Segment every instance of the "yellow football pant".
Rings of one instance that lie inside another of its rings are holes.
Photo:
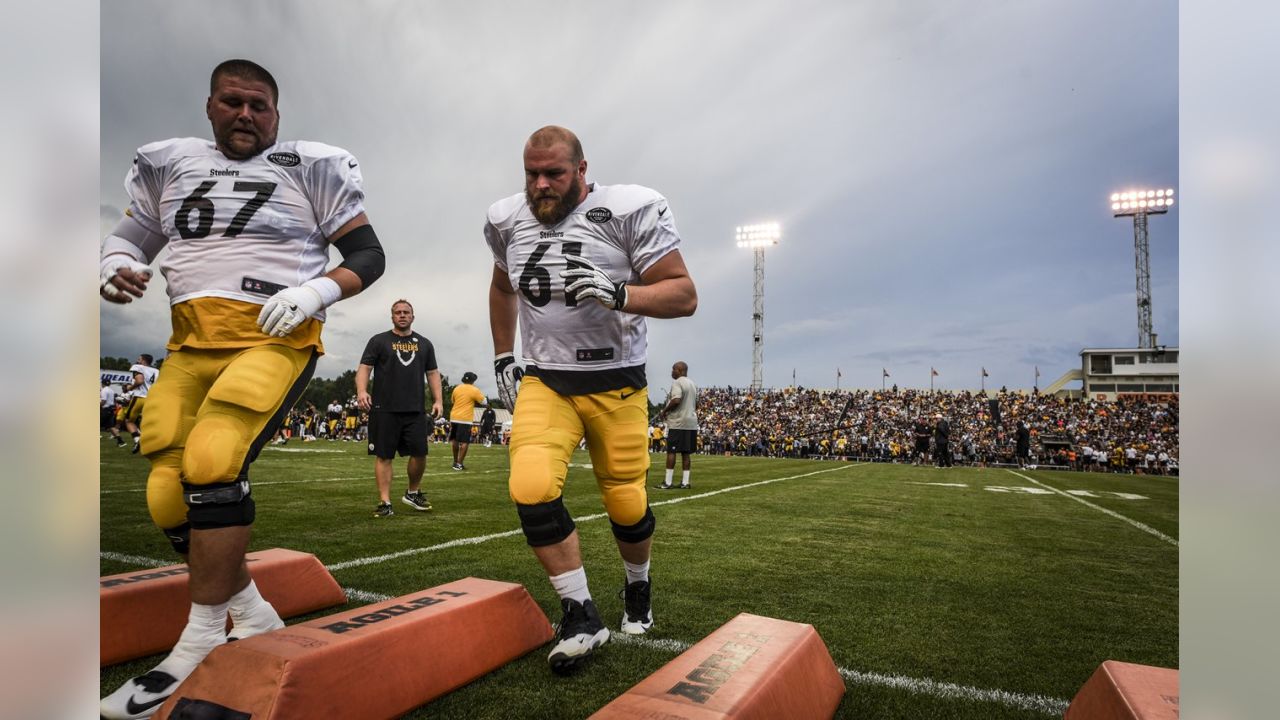
[[[295,349],[279,345],[261,345],[248,348],[217,350],[183,349],[169,354],[159,379],[150,391],[141,429],[141,452],[148,457],[152,465],[147,487],[147,502],[153,521],[162,529],[176,528],[186,522],[187,508],[183,498],[183,481],[196,485],[231,482],[244,472],[261,446],[257,441],[293,390],[299,393],[309,377],[314,348]]]
[[[570,458],[581,440],[585,436],[604,507],[614,524],[633,526],[644,518],[647,508],[646,476],[649,465],[646,439],[648,423],[647,389],[628,388],[578,396],[566,396],[556,393],[534,376],[523,379],[517,399],[510,439],[511,474],[509,480],[510,497],[520,505],[533,505],[549,502],[561,496]]]

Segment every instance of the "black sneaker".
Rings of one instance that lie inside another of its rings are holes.
[[[131,454],[138,454],[140,450],[140,440],[135,440],[131,450]]]
[[[402,502],[419,511],[430,511],[433,507],[421,491],[411,492],[406,491],[402,498]]]
[[[460,463],[455,463],[452,465],[452,469],[456,471],[461,471],[465,469],[465,467]]]
[[[124,440],[118,437],[114,439],[118,447],[125,447],[126,444]]]
[[[631,635],[637,635],[644,634],[653,624],[650,596],[651,592],[651,581],[637,581],[626,585],[622,593],[624,600],[624,612],[621,623],[621,632]]]
[[[666,490],[670,490],[674,488],[674,486],[670,484],[664,484],[654,485],[655,489]]]
[[[686,490],[688,490],[692,488],[691,483],[684,483],[679,485],[679,489]]]
[[[561,600],[563,616],[556,629],[555,643],[548,657],[548,661],[553,672],[562,675],[568,674],[576,669],[592,654],[595,649],[609,640],[609,632],[602,622],[593,601],[589,599],[582,603],[567,598]]]
[[[379,503],[374,512],[374,518],[383,518],[392,516],[395,514],[389,501],[384,503]]]

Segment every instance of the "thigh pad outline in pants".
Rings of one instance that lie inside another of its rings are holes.
[[[217,376],[197,414],[195,424],[188,437],[182,463],[184,481],[192,486],[234,481],[242,473],[252,444],[278,410],[288,393],[311,359],[312,349],[298,350],[278,345],[262,345],[242,350],[233,356]]]
[[[198,362],[191,352],[178,351],[170,355],[165,365],[165,371],[149,392],[149,401],[141,428],[141,452],[152,462],[147,484],[146,499],[153,522],[165,531],[186,524],[187,507],[184,501],[181,480],[182,458],[187,439],[208,388],[208,381],[201,378],[197,370]]]
[[[513,501],[522,505],[533,505],[549,502],[561,496],[569,461],[583,433],[583,425],[569,399],[556,393],[536,378],[526,378],[522,383],[516,406],[510,440],[511,474],[509,480],[509,492]]]
[[[642,520],[648,508],[646,482],[650,462],[647,437],[648,419],[647,388],[635,391],[623,398],[629,388],[620,391],[610,391],[574,398],[584,422],[588,448],[604,506],[611,520],[618,525],[631,526]]]

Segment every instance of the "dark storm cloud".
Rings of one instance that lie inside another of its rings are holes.
[[[926,385],[929,366],[947,369],[938,387],[974,387],[981,366],[994,384],[1028,387],[1035,363],[1048,378],[1078,365],[1081,347],[1134,344],[1137,336],[1131,225],[1111,217],[1105,195],[1136,183],[1172,185],[1177,177],[1177,6],[1156,2],[1092,3],[739,3],[595,3],[459,6],[394,2],[356,7],[341,3],[122,4],[103,16],[101,202],[123,208],[122,179],[135,146],[163,137],[209,134],[203,108],[209,68],[228,56],[251,56],[273,70],[281,84],[281,137],[317,139],[352,150],[365,170],[369,215],[388,249],[388,274],[366,294],[336,306],[327,329],[322,377],[354,367],[366,337],[383,329],[391,300],[408,296],[417,306],[417,328],[434,340],[445,373],[485,366],[490,356],[486,299],[492,261],[479,235],[487,205],[521,189],[520,147],[530,131],[549,122],[570,126],[583,138],[591,181],[650,185],[669,197],[701,302],[695,318],[650,322],[650,368],[687,360],[703,385],[746,384],[751,376],[752,256],[732,245],[735,225],[773,219],[783,225],[783,244],[766,252],[765,383],[789,384],[792,367],[803,384],[829,386],[840,366],[844,384],[878,385],[883,365],[907,384]],[[1155,331],[1170,345],[1178,343],[1177,210],[1151,221]],[[103,309],[103,352],[136,353],[137,326],[164,327],[164,302]],[[144,323],[122,322],[129,313],[152,313]]]

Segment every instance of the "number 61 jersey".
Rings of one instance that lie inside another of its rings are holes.
[[[584,257],[605,271],[615,283],[638,284],[641,275],[681,243],[666,199],[656,191],[639,185],[591,185],[585,199],[555,226],[542,225],[533,215],[522,192],[499,201],[490,206],[484,234],[498,268],[505,271],[517,295],[523,357],[556,392],[582,393],[603,391],[628,384],[642,384],[647,344],[645,317],[609,309],[592,299],[579,300],[574,294],[566,294],[561,272],[574,265],[574,257]]]
[[[164,236],[170,251],[159,267],[165,277],[171,305],[202,298],[216,298],[260,305],[282,288],[297,286],[324,273],[329,258],[327,237],[363,211],[362,179],[355,158],[340,148],[309,141],[280,142],[247,160],[230,160],[210,140],[183,137],[149,144],[139,149],[125,183],[131,202],[128,213],[149,231]],[[180,321],[175,310],[175,340]]]

